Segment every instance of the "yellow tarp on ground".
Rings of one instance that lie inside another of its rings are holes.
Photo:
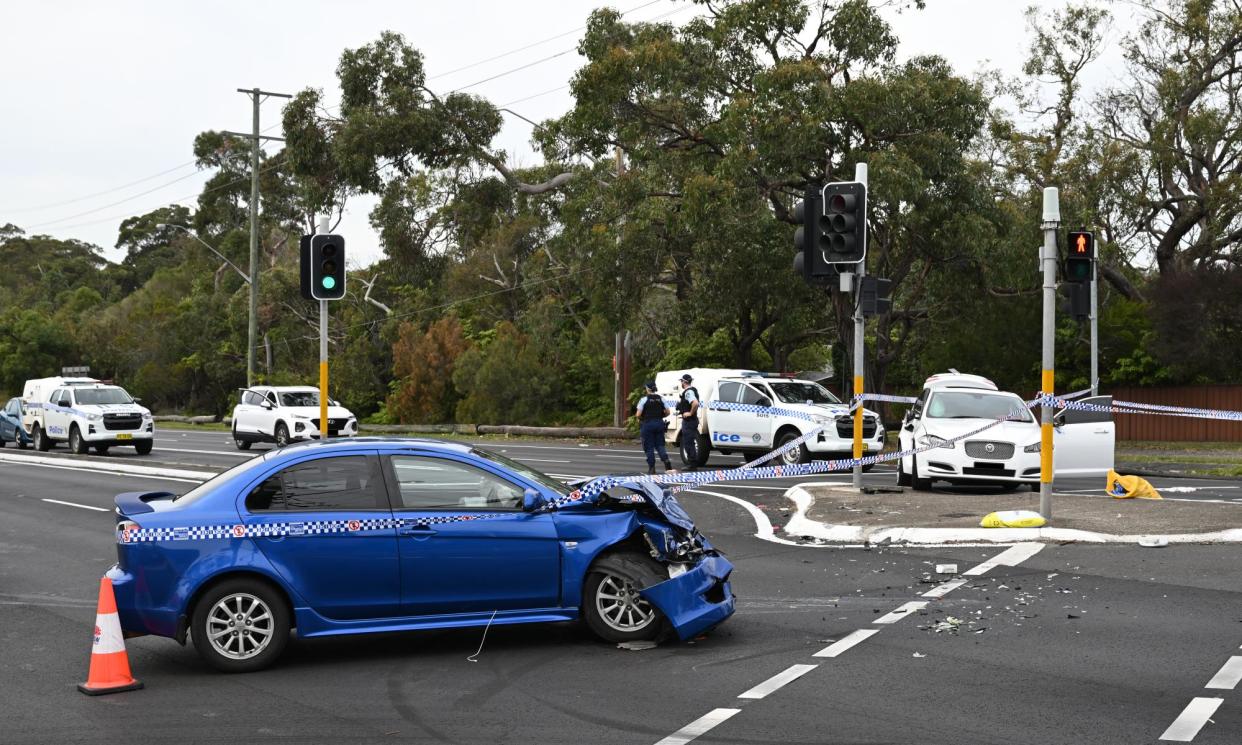
[[[1145,479],[1135,476],[1123,476],[1110,469],[1108,473],[1108,482],[1106,486],[1107,492],[1116,499],[1127,499],[1131,498],[1148,499],[1163,499],[1157,490]]]
[[[999,511],[990,513],[982,518],[980,526],[986,528],[1034,528],[1043,527],[1047,521],[1037,512],[1026,510],[1010,510],[1008,511]]]

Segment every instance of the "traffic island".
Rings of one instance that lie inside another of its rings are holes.
[[[1039,494],[1026,491],[1002,494],[962,489],[952,491],[867,493],[828,484],[806,484],[793,487],[785,495],[796,507],[782,532],[786,539],[833,543],[1006,543],[1028,541],[1111,543],[1201,543],[1242,542],[1242,504],[1161,500],[1119,500],[1108,497],[1077,494],[1055,494],[1051,524],[1041,528],[980,528],[980,519],[997,510],[1039,510]]]

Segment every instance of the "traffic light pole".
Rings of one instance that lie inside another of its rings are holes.
[[[321,440],[326,438],[328,431],[328,418],[327,414],[328,402],[328,300],[319,300],[320,312],[319,337],[319,398],[320,408],[319,430]],[[330,232],[329,217],[321,216],[319,223],[319,231],[325,234]]]
[[[862,279],[866,273],[866,263],[865,259],[857,264],[854,288],[854,392],[856,407],[854,411],[853,434],[853,458],[858,459],[863,456],[863,404],[857,397],[862,395],[864,388],[865,362],[865,318],[862,307],[861,298]],[[855,180],[866,187],[868,183],[868,167],[866,163],[857,163],[855,171]],[[855,489],[862,489],[862,465],[856,463],[853,468],[852,484]]]
[[[1090,341],[1091,345],[1090,380],[1091,395],[1096,396],[1099,392],[1099,357],[1098,324],[1098,272],[1093,265],[1092,278],[1090,284]]]
[[[1044,240],[1041,256],[1043,275],[1042,373],[1041,394],[1052,395],[1054,390],[1056,281],[1057,277],[1057,237],[1060,221],[1058,188],[1048,187],[1043,190],[1043,212],[1042,225]],[[1053,408],[1046,400],[1040,407],[1041,426],[1040,513],[1049,522],[1052,518],[1053,442]]]

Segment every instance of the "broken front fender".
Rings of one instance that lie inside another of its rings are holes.
[[[678,576],[651,586],[640,591],[640,595],[658,608],[670,622],[680,639],[687,640],[719,624],[734,613],[735,601],[728,579],[734,566],[720,554],[706,557],[693,568]]]

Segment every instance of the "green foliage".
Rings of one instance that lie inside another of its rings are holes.
[[[453,377],[453,383],[463,396],[456,410],[457,421],[485,424],[497,424],[518,422],[536,425],[553,423],[561,405],[563,391],[559,389],[554,372],[540,356],[538,346],[510,322],[502,321],[496,328],[495,338],[485,346],[471,348],[459,357]]]

